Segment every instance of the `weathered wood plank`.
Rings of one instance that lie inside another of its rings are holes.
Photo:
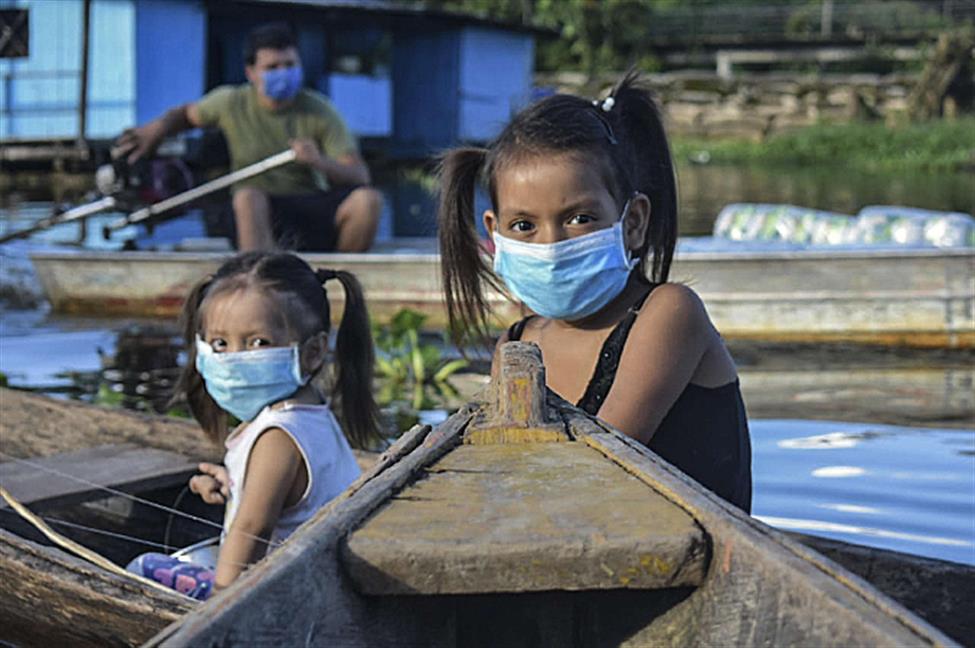
[[[0,388],[0,450],[6,455],[24,459],[73,451],[104,444],[130,444],[167,450],[197,459],[219,460],[223,450],[208,442],[195,421],[161,416],[150,416],[117,408],[107,408],[69,400],[52,398],[15,390]]]
[[[707,537],[689,515],[583,444],[569,442],[556,444],[504,444],[488,446],[462,445],[426,470],[426,476],[396,495],[348,538],[343,555],[346,567],[359,590],[369,594],[436,594],[632,588],[653,589],[700,584],[708,568]],[[599,493],[598,497],[585,497],[587,491]]]
[[[0,528],[0,577],[4,594],[0,599],[0,639],[15,645],[127,646],[140,643],[193,608],[193,603],[175,593],[170,595],[96,568],[61,551],[26,541]]]
[[[143,448],[130,444],[109,444],[51,456],[26,460],[14,460],[0,463],[0,484],[22,503],[36,508],[68,505],[107,496],[105,488],[130,493],[185,484],[197,470],[197,462],[179,454],[154,448]],[[0,508],[7,505],[0,502]]]
[[[971,610],[975,597],[975,566],[929,558],[790,532],[785,534],[820,553],[855,574],[932,624],[963,645],[975,647],[975,615]]]

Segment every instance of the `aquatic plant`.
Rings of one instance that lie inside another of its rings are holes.
[[[373,325],[373,333],[377,351],[376,358],[376,371],[379,382],[378,403],[394,409],[399,405],[406,404],[415,411],[427,409],[448,407],[451,401],[459,396],[458,389],[451,383],[450,376],[469,365],[466,360],[445,357],[440,346],[422,341],[420,331],[427,316],[407,308],[397,312],[387,325]]]

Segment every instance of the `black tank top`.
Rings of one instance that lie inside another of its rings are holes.
[[[737,380],[722,386],[710,388],[689,383],[663,419],[647,446],[660,456],[726,500],[750,513],[752,492],[750,440],[745,409]],[[595,416],[613,385],[627,337],[641,307],[653,288],[631,307],[610,334],[602,346],[595,370],[582,397],[576,406]],[[508,340],[520,340],[530,316],[513,324],[508,331]]]

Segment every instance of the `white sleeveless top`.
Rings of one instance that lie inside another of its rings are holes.
[[[234,430],[225,442],[226,450],[224,461],[230,477],[230,496],[227,502],[222,535],[225,537],[238,511],[245,485],[245,474],[249,455],[260,434],[271,428],[280,428],[287,433],[300,451],[307,469],[307,487],[302,497],[295,505],[284,509],[272,533],[271,542],[281,542],[325,504],[339,494],[360,475],[360,470],[346,438],[328,405],[313,405],[286,403],[275,408],[267,406],[249,424],[243,424]]]

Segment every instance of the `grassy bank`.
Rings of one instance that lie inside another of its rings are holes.
[[[975,116],[960,119],[892,127],[879,123],[824,124],[775,136],[761,142],[738,139],[706,140],[691,138],[673,138],[674,155],[680,160],[703,161],[730,164],[735,163],[843,167],[865,171],[961,171],[975,168]]]

